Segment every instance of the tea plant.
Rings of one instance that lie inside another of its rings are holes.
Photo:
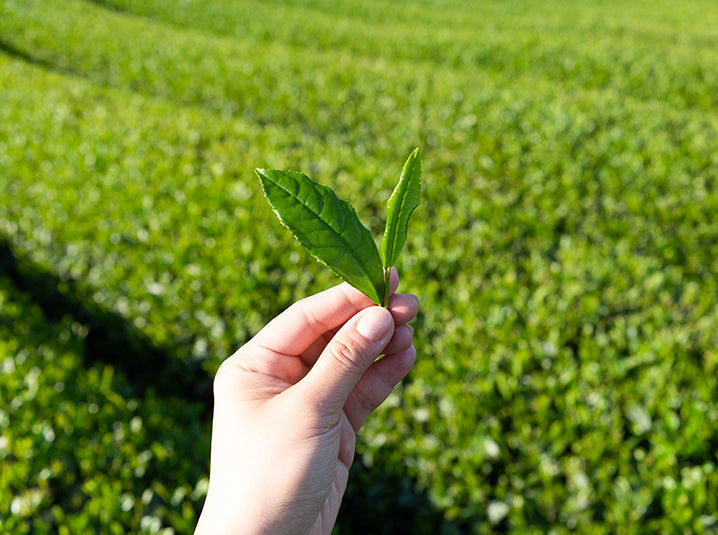
[[[268,169],[256,169],[266,197],[280,220],[309,252],[347,282],[371,298],[378,304],[386,306],[389,295],[388,281],[390,269],[397,260],[406,240],[409,217],[420,203],[421,173],[420,153],[418,148],[411,153],[405,164],[399,181],[387,204],[387,221],[382,243],[382,259],[370,232],[360,221],[354,208],[347,202],[338,198],[331,188],[317,183],[302,173]]]

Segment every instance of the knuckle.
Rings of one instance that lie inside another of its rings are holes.
[[[377,401],[366,389],[359,387],[355,391],[356,401],[361,408],[368,414],[372,412],[377,408],[379,403]]]
[[[307,298],[300,300],[290,306],[305,322],[311,330],[320,332],[323,331],[325,327],[323,323],[320,319],[308,304]]]
[[[338,365],[345,371],[357,371],[360,367],[358,356],[361,354],[361,349],[355,342],[348,340],[334,339],[330,345],[330,353]]]

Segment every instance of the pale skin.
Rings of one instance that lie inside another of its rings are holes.
[[[210,476],[208,493],[195,534],[244,534],[327,535],[331,533],[347,483],[349,469],[354,456],[357,433],[367,418],[386,398],[398,382],[405,377],[415,362],[416,352],[413,343],[413,329],[408,324],[417,314],[419,304],[415,295],[395,293],[398,283],[397,271],[392,269],[388,310],[377,306],[367,297],[345,283],[297,302],[273,320],[252,339],[222,364],[214,380],[215,407],[213,417]]]

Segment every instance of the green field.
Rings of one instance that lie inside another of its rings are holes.
[[[422,206],[415,212],[400,263],[401,290],[419,295],[421,311],[414,325],[418,360],[409,377],[367,423],[358,440],[358,456],[336,530],[338,534],[616,533],[718,533],[718,4],[711,0],[686,3],[635,1],[451,1],[0,0],[0,530],[4,533],[192,533],[207,485],[212,376],[221,361],[291,302],[338,282],[283,230],[262,195],[254,167],[301,169],[348,200],[377,237],[384,227],[385,202],[411,149],[421,147],[424,165]]]

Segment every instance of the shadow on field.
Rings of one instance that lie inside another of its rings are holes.
[[[107,0],[84,0],[89,3],[93,4],[105,9],[119,13],[127,13],[132,14],[131,10],[122,6]]]
[[[442,511],[436,508],[425,493],[420,493],[415,490],[415,481],[401,472],[401,467],[383,462],[382,458],[375,458],[374,463],[371,467],[365,467],[358,455],[351,468],[348,487],[337,519],[336,530],[337,535],[458,535],[469,532],[469,526],[457,524],[446,519]]]
[[[108,363],[125,374],[137,393],[143,395],[149,388],[162,397],[179,397],[206,405],[208,415],[212,400],[212,381],[198,363],[186,362],[171,356],[170,352],[155,347],[148,338],[122,316],[85,302],[80,299],[76,280],[65,281],[24,258],[20,259],[14,254],[8,239],[0,239],[0,273],[12,281],[14,285],[40,307],[48,321],[57,321],[66,316],[73,318],[86,332],[84,339],[84,361],[89,366],[96,362]]]
[[[47,321],[55,322],[69,315],[87,333],[84,337],[84,359],[87,366],[100,362],[110,364],[125,375],[134,392],[123,393],[131,395],[143,395],[150,389],[161,398],[176,397],[203,404],[206,409],[201,411],[208,420],[211,414],[212,396],[212,380],[198,364],[184,362],[169,351],[157,348],[135,327],[120,315],[87,303],[83,300],[76,280],[65,281],[14,252],[8,239],[0,238],[0,276],[5,277],[40,307]],[[425,494],[415,492],[415,482],[405,475],[400,466],[384,463],[379,457],[371,467],[364,466],[358,455],[352,467],[349,484],[338,519],[335,533],[342,535],[383,535],[387,534],[448,535],[463,533],[463,529],[446,521],[442,512],[436,509]]]
[[[0,53],[4,54],[12,58],[18,59],[28,63],[40,66],[46,68],[54,69],[54,66],[50,63],[34,57],[26,52],[17,48],[6,41],[0,35]]]

